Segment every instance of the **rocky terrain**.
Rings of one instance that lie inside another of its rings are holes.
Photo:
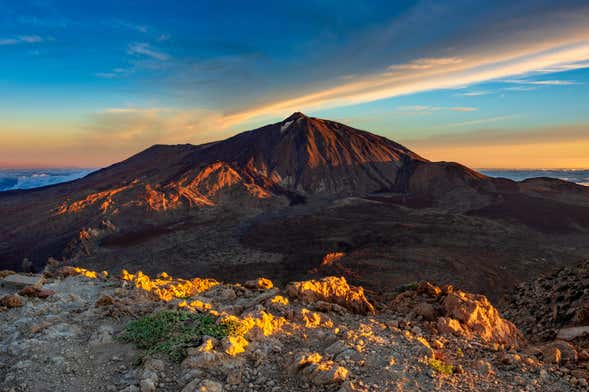
[[[587,370],[589,358],[581,348],[537,341],[535,337],[503,318],[486,297],[461,291],[451,286],[439,287],[427,282],[408,285],[375,296],[347,283],[345,278],[331,276],[316,280],[292,282],[279,288],[266,278],[232,284],[201,278],[175,279],[164,273],[153,279],[144,274],[124,271],[118,277],[74,267],[61,267],[52,261],[43,276],[25,276],[3,271],[0,292],[0,385],[1,391],[185,391],[528,391],[587,391]],[[328,263],[340,257],[335,253],[326,259]]]
[[[78,266],[117,273],[122,269],[141,270],[153,275],[163,270],[185,279],[196,274],[233,282],[264,275],[283,285],[292,280],[315,279],[335,273],[376,292],[412,280],[430,280],[440,284],[452,284],[496,298],[527,278],[584,260],[589,250],[589,188],[559,180],[540,178],[518,182],[486,176],[457,163],[432,162],[394,141],[335,122],[295,113],[284,120],[213,143],[198,145],[158,145],[77,181],[26,191],[0,192],[0,268],[23,271],[41,271],[50,257]],[[328,267],[321,263],[325,255],[334,252],[346,255]]]
[[[585,262],[578,265],[564,267],[555,273],[542,276],[530,282],[522,283],[502,301],[502,306],[505,310],[505,314],[519,326],[535,342],[562,340],[585,349],[589,349],[589,263]]]

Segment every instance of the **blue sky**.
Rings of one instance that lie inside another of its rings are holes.
[[[589,167],[589,126],[589,4],[585,1],[356,1],[313,1],[281,2],[257,1],[110,1],[92,2],[39,0],[16,2],[0,0],[0,166],[103,166],[122,159],[154,143],[199,143],[229,136],[236,132],[283,119],[294,111],[336,120],[392,138],[433,160],[456,160],[475,167]]]

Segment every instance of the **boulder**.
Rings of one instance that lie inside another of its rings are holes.
[[[19,295],[23,296],[34,297],[44,299],[55,294],[55,291],[47,289],[44,289],[37,286],[27,286],[25,287],[19,291]]]
[[[316,328],[320,327],[329,328],[333,327],[333,323],[331,319],[324,314],[313,312],[304,308],[297,311],[293,312],[292,316],[293,320],[296,320],[304,323],[305,327],[310,328]]]
[[[244,337],[240,336],[226,336],[221,342],[224,352],[231,356],[234,356],[244,352],[248,345],[248,341]]]
[[[145,379],[140,381],[140,391],[143,392],[154,392],[156,391],[156,387],[154,382],[150,379]]]
[[[494,375],[494,371],[492,366],[489,362],[482,359],[480,359],[475,362],[475,367],[479,374],[480,374],[485,377],[488,377]]]
[[[251,289],[264,290],[272,289],[274,287],[272,281],[266,278],[261,277],[261,278],[256,279],[247,281],[244,283],[244,287]]]
[[[557,335],[557,339],[561,340],[570,341],[580,337],[583,337],[589,335],[589,326],[582,326],[578,327],[563,328],[559,330]]]
[[[8,308],[14,308],[23,306],[24,304],[23,298],[16,294],[11,294],[13,295],[6,295],[0,298],[0,306],[4,306]]]
[[[348,349],[349,348],[345,342],[341,340],[338,340],[332,344],[325,349],[325,353],[332,356],[335,356],[340,353]]]
[[[205,368],[214,368],[218,366],[223,357],[222,354],[214,350],[217,340],[208,336],[203,339],[203,343],[198,347],[187,349],[187,358],[182,362],[181,367],[184,368],[196,369]]]
[[[422,281],[417,285],[416,290],[418,294],[424,294],[432,297],[436,297],[440,295],[442,292],[441,288],[432,284],[432,283],[426,281]]]
[[[35,286],[40,287],[44,281],[44,277],[41,275],[34,275],[14,274],[10,274],[0,279],[0,287],[11,287],[19,289],[23,288],[27,286]]]
[[[12,275],[16,274],[16,272],[11,270],[0,270],[0,278],[4,278],[10,275]]]
[[[375,314],[375,308],[366,298],[362,287],[354,287],[349,285],[344,277],[327,277],[320,280],[313,280],[289,283],[286,288],[286,294],[292,298],[296,298],[305,303],[314,303],[321,301],[340,305],[345,308],[354,313],[361,314]]]
[[[103,295],[96,301],[95,306],[98,307],[102,307],[110,305],[113,305],[115,301],[114,300],[111,296],[107,295]]]
[[[545,363],[550,363],[557,364],[561,362],[561,355],[562,357],[560,350],[556,347],[550,346],[548,346],[542,349],[542,356]]]
[[[189,356],[182,362],[181,367],[185,369],[208,369],[217,368],[223,358],[222,354],[214,351],[210,352],[200,352],[193,356]]]
[[[345,314],[347,312],[346,308],[345,308],[340,305],[323,301],[317,301],[317,302],[313,304],[313,309],[317,311],[324,312],[332,312],[337,313],[341,315]]]
[[[446,317],[440,317],[437,321],[437,327],[440,334],[447,335],[464,336],[468,334],[461,325],[458,320]]]
[[[521,332],[510,322],[501,318],[498,311],[488,300],[485,296],[467,293],[460,291],[449,292],[443,301],[442,306],[447,316],[456,319],[473,334],[479,337],[488,343],[495,343],[512,347],[519,347],[526,343]]]
[[[544,362],[553,363],[559,363],[560,361],[567,362],[567,361],[574,362],[578,361],[578,354],[574,346],[567,342],[560,340],[556,340],[542,347],[542,353]]]
[[[421,316],[424,320],[429,321],[433,321],[436,317],[436,312],[433,306],[433,305],[430,304],[426,302],[422,302],[415,306],[414,310],[416,315]]]
[[[291,367],[291,372],[300,375],[314,384],[319,385],[324,385],[342,382],[348,378],[349,374],[347,369],[330,360],[324,360],[319,353],[300,353],[295,358],[294,362]]]
[[[97,329],[91,336],[88,342],[89,346],[96,346],[113,343],[114,330],[113,326],[109,325],[100,325]]]

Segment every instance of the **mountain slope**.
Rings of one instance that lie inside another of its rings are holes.
[[[133,210],[159,211],[237,203],[259,205],[258,200],[284,196],[297,201],[297,196],[320,195],[356,195],[382,190],[400,189],[401,171],[414,162],[428,162],[404,147],[387,139],[334,122],[307,117],[300,113],[295,113],[284,121],[240,134],[223,141],[201,145],[154,146],[128,159],[73,182],[27,192],[10,192],[2,194],[0,207],[10,216],[11,204],[19,204],[25,200],[46,210],[38,212],[53,215],[64,215],[87,212],[109,217]]]
[[[404,147],[387,139],[331,121],[307,117],[300,113],[295,113],[281,122],[243,133],[194,153],[192,157],[195,163],[212,162],[226,156],[230,164],[257,175],[268,177],[282,187],[307,194],[354,194],[394,188],[397,182],[399,169],[409,162],[426,160]]]
[[[207,206],[215,205],[223,192],[238,188],[254,198],[263,199],[297,192],[302,195],[356,195],[382,190],[403,190],[401,171],[415,162],[428,162],[406,148],[390,140],[331,121],[311,118],[297,112],[284,121],[240,134],[225,140],[198,146],[188,145],[165,146],[156,145],[122,162],[94,173],[81,180],[36,192],[63,199],[57,210],[58,215],[95,206],[105,213],[131,207],[144,207],[156,211],[182,207]],[[19,196],[28,197],[20,191]]]
[[[117,267],[129,261],[129,266],[151,264],[153,270],[173,268],[186,273],[197,266],[229,274],[228,264],[250,263],[258,268],[269,268],[269,260],[282,260],[283,252],[253,250],[241,241],[254,222],[265,220],[269,216],[283,223],[287,214],[316,214],[318,221],[324,218],[323,208],[349,197],[364,198],[386,205],[418,206],[438,209],[446,214],[465,213],[508,221],[513,217],[520,223],[544,229],[545,223],[527,219],[529,214],[520,206],[533,205],[540,211],[556,211],[565,206],[566,215],[550,217],[548,230],[555,226],[560,231],[589,231],[589,188],[542,179],[521,182],[490,178],[457,163],[431,162],[403,146],[388,139],[335,122],[295,113],[283,121],[239,134],[225,140],[201,145],[155,145],[123,161],[73,182],[32,190],[0,193],[0,268],[19,269],[24,258],[29,258],[38,269],[50,256],[69,260],[78,258],[93,259],[94,268]],[[364,216],[354,215],[358,222],[373,222],[372,212],[361,212]],[[316,248],[321,242],[316,238],[304,244]],[[168,265],[160,266],[158,255],[165,255]],[[331,228],[326,228],[320,234],[328,239]],[[361,225],[356,230],[366,231],[370,228]],[[238,275],[245,266],[231,271]],[[268,241],[278,238],[275,232]],[[508,216],[503,211],[516,211]]]
[[[0,193],[1,222],[7,229],[0,232],[0,263],[7,268],[18,268],[22,259],[28,257],[38,265],[44,264],[49,256],[70,257],[82,250],[84,254],[92,253],[88,242],[118,233],[162,231],[166,225],[184,222],[197,214],[199,218],[220,209],[230,209],[240,214],[254,214],[269,207],[279,207],[303,201],[307,197],[362,195],[370,192],[400,188],[405,169],[414,162],[428,162],[404,147],[387,139],[330,121],[310,118],[300,113],[296,113],[283,121],[237,135],[222,141],[200,145],[156,145],[121,162],[91,174],[80,180],[40,189]]]

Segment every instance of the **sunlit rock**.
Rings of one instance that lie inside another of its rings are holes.
[[[354,287],[349,285],[344,277],[327,277],[320,280],[313,280],[289,283],[286,288],[286,292],[290,297],[298,299],[305,303],[314,303],[318,301],[323,301],[337,304],[342,306],[355,313],[364,314],[372,314],[375,312],[374,307],[366,298],[362,287]]]
[[[524,338],[520,331],[510,322],[501,318],[498,311],[488,300],[485,296],[481,295],[471,294],[460,291],[454,291],[447,295],[442,304],[446,315],[458,320],[472,333],[480,337],[487,342],[500,344],[512,347],[518,347],[524,344]]]

